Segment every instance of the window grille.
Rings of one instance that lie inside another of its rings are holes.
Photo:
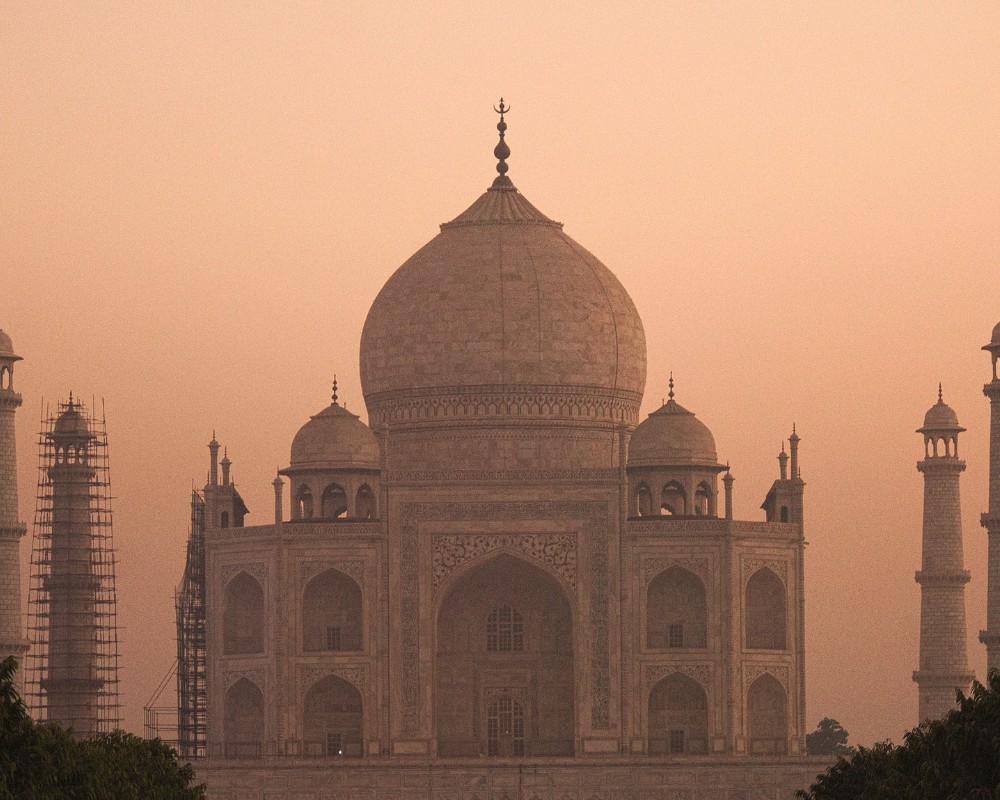
[[[670,753],[682,753],[686,750],[684,746],[685,742],[684,730],[670,730],[669,747]]]
[[[339,756],[343,755],[342,738],[342,734],[338,732],[327,732],[327,754],[330,756]]]
[[[524,651],[523,618],[517,610],[505,605],[492,611],[488,618],[487,627],[487,651],[492,652],[520,652]]]
[[[487,755],[495,757],[519,757],[524,755],[525,749],[524,734],[525,728],[523,707],[509,696],[505,695],[494,700],[489,706],[487,724]]]
[[[678,623],[676,624],[670,624],[668,630],[668,647],[673,648],[684,648],[684,627],[682,623]]]
[[[326,650],[331,651],[338,651],[342,650],[342,639],[340,626],[326,627]]]

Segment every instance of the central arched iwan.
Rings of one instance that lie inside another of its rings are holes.
[[[456,578],[444,597],[437,616],[435,680],[435,717],[439,755],[449,757],[516,756],[565,756],[574,754],[575,706],[572,609],[558,581],[541,567],[504,553],[480,564]]]

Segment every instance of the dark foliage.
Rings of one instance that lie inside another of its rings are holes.
[[[190,765],[179,765],[176,751],[157,739],[147,740],[119,731],[77,742],[65,729],[53,724],[37,725],[30,717],[13,684],[13,678],[17,668],[16,660],[12,657],[0,662],[0,800],[159,800],[205,800],[204,787],[191,785],[195,775]]]
[[[806,736],[806,750],[809,755],[847,755],[853,753],[853,748],[847,745],[849,734],[836,719],[824,718],[818,723],[816,731]]]
[[[959,706],[942,719],[925,723],[906,733],[902,744],[897,747],[885,741],[870,748],[860,747],[853,756],[841,758],[806,791],[799,791],[798,797],[811,800],[1000,800],[1000,672],[994,671],[989,674],[987,686],[975,682],[969,697],[958,694]]]

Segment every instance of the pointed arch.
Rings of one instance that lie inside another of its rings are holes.
[[[331,483],[324,490],[321,500],[321,517],[324,519],[331,519],[345,517],[348,509],[347,496],[345,489],[337,483]]]
[[[646,627],[647,647],[651,649],[680,648],[707,648],[707,622],[708,618],[706,590],[701,579],[692,572],[678,565],[674,565],[654,576],[648,586],[646,596]]]
[[[650,516],[653,512],[653,501],[652,494],[647,484],[643,482],[639,484],[636,490],[635,500],[636,504],[636,512],[638,516]]]
[[[295,502],[296,517],[299,519],[312,519],[314,511],[312,490],[306,485],[301,485],[296,493]]]
[[[702,685],[692,678],[675,671],[657,683],[650,692],[648,703],[648,753],[656,754],[704,753],[708,751],[708,704],[706,691]]]
[[[309,689],[303,701],[303,723],[304,749],[307,754],[335,757],[361,757],[363,753],[363,701],[360,691],[352,684],[337,676],[330,675],[320,680]]]
[[[746,585],[744,607],[746,647],[752,649],[787,650],[787,633],[785,587],[780,578],[769,568],[763,567],[752,574]]]
[[[225,694],[223,723],[224,753],[227,758],[256,758],[262,756],[262,748],[264,725],[264,705],[262,692],[258,686],[247,678],[242,676]]]
[[[304,590],[302,598],[302,622],[303,650],[311,652],[334,651],[361,651],[363,647],[363,609],[361,588],[350,576],[331,568],[311,579]]]
[[[376,516],[376,509],[375,496],[371,487],[367,484],[362,484],[358,489],[356,496],[356,517],[363,519],[374,519]]]
[[[264,592],[258,581],[245,572],[240,572],[227,585],[225,591],[223,618],[223,653],[228,654],[256,654],[264,652]]]
[[[764,673],[751,684],[747,694],[747,718],[749,747],[751,754],[771,753],[782,754],[787,751],[788,729],[786,692],[780,682],[768,673]]]
[[[687,506],[687,496],[683,486],[678,481],[671,481],[663,486],[661,493],[661,508],[660,513],[664,515],[685,515],[688,513]]]
[[[490,703],[505,696],[520,706],[524,728],[523,743],[515,746],[528,756],[568,756],[574,754],[575,728],[575,685],[573,643],[573,610],[563,583],[541,564],[505,551],[496,551],[452,576],[442,593],[436,621],[434,710],[439,757],[481,757],[508,747],[495,737],[513,735],[514,705],[494,708],[496,730],[490,733]],[[515,648],[517,633],[515,610],[520,620],[521,651]],[[503,628],[509,627],[510,648],[502,647]],[[490,646],[495,636],[496,650]],[[508,744],[515,749],[513,737]]]
[[[707,516],[713,515],[714,511],[713,494],[711,487],[706,481],[701,481],[696,488],[694,503],[694,515]]]

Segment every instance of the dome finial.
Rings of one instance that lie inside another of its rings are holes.
[[[672,371],[670,371],[668,385],[669,386],[668,397],[672,401],[675,395],[674,390],[674,381],[672,375]]]
[[[938,403],[943,403],[943,398],[942,383],[939,382],[938,401]]]
[[[500,116],[500,120],[496,127],[499,132],[499,141],[494,150],[494,156],[499,160],[496,169],[499,175],[494,181],[491,188],[513,188],[513,184],[506,175],[508,168],[506,158],[510,156],[510,150],[505,141],[505,133],[507,126],[503,116],[510,111],[510,106],[505,104],[501,96],[499,108],[493,107]]]
[[[337,406],[338,402],[338,383],[337,378],[335,373],[332,386],[332,404]]]

